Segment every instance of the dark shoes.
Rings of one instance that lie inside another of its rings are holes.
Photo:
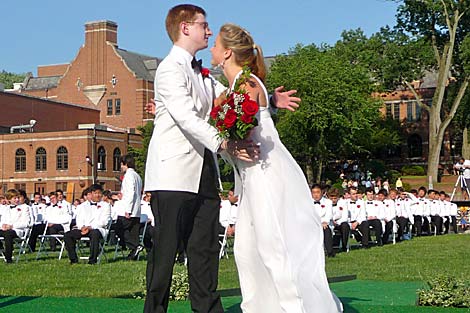
[[[135,250],[131,251],[127,258],[129,260],[137,260],[139,255],[144,249],[144,247],[140,245],[138,246],[137,246]]]

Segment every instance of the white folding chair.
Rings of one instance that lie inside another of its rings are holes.
[[[149,219],[148,218],[147,214],[141,214],[141,218],[140,222],[145,224],[144,225],[144,226],[142,234],[139,235],[139,245],[142,245],[140,246],[145,247],[144,241]],[[137,260],[141,260],[140,259],[141,254],[139,254],[137,258]],[[143,249],[142,253],[146,253],[146,251],[147,250]]]
[[[100,250],[97,259],[97,264],[100,264],[103,255],[107,262],[108,261],[107,257],[105,253],[105,249],[108,243],[109,235],[111,226],[113,221],[110,217],[106,226],[105,225],[105,230],[107,230],[106,235],[99,243],[99,248]],[[78,258],[81,260],[87,260],[90,258],[84,254],[82,250],[81,243],[87,242],[91,242],[89,237],[82,237],[78,242],[77,246],[76,247],[77,251],[81,256]]]
[[[54,240],[61,246],[58,259],[60,260],[62,256],[65,249],[65,247],[64,234],[47,234],[48,227],[48,223],[49,222],[45,221],[46,226],[42,235],[37,236],[40,240],[40,245],[36,258],[37,261],[39,259],[42,253],[46,254],[47,257],[48,253],[45,245],[46,241],[50,243],[51,240]]]
[[[231,226],[229,225],[225,227],[224,234],[219,234],[219,243],[221,247],[220,246],[219,255],[219,259],[222,259],[225,255],[226,259],[229,259],[227,248],[228,244],[227,239],[228,228]]]

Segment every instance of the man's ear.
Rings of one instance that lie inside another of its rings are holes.
[[[180,25],[180,32],[186,36],[190,35],[189,34],[189,31],[188,24],[185,22],[181,22]]]

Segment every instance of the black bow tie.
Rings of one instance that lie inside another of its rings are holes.
[[[356,201],[350,201],[350,204],[356,204]]]
[[[332,204],[333,207],[336,207],[338,205],[336,204]]]
[[[322,202],[318,201],[314,201],[314,204],[320,204]]]
[[[198,69],[200,73],[202,69],[202,60],[196,60],[194,57],[191,62],[191,65],[193,69]]]
[[[367,204],[373,204],[373,202],[372,201],[368,201]]]
[[[10,208],[14,208],[18,206],[16,205],[10,205]]]
[[[93,206],[97,206],[97,203],[93,202],[90,202],[90,205]]]
[[[52,207],[58,207],[58,204],[53,204]]]

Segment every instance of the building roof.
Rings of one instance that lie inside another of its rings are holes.
[[[26,90],[40,90],[54,88],[58,86],[59,81],[62,77],[63,76],[58,76],[36,77],[32,77],[32,75],[28,75],[25,80],[24,83],[23,88]]]
[[[120,48],[116,48],[116,51],[124,61],[131,71],[133,71],[137,78],[144,79],[148,81],[154,81],[155,73],[158,65],[161,61],[161,59],[125,50]]]
[[[37,100],[41,102],[49,102],[55,104],[72,107],[75,107],[80,108],[85,110],[101,112],[100,111],[99,109],[81,105],[60,101],[55,100],[47,98],[39,97],[34,96],[26,94],[22,94],[15,92],[4,91],[0,91],[0,96],[10,96],[28,98],[33,100]]]

